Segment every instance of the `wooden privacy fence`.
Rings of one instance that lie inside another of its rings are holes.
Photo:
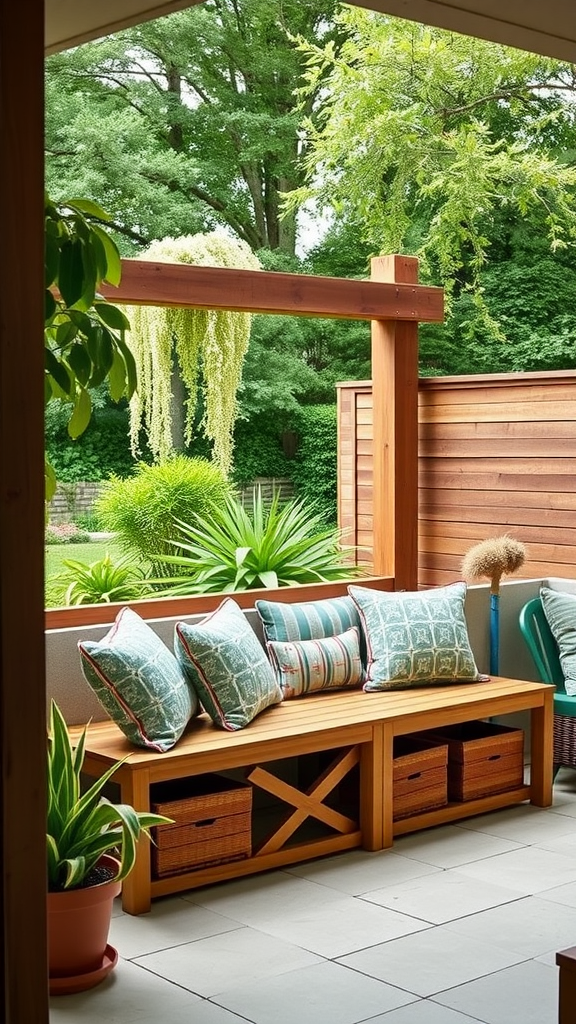
[[[505,533],[527,544],[528,554],[521,576],[573,575],[576,565],[576,371],[420,379],[418,400],[419,438],[419,586],[445,584],[461,578],[460,565],[464,553],[478,541]],[[372,382],[355,382],[338,385],[339,425],[339,518],[350,542],[359,545],[370,561],[375,527],[372,500]]]

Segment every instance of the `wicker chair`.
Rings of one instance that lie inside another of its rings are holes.
[[[520,629],[529,649],[540,677],[541,681],[555,685],[554,706],[554,774],[563,766],[576,768],[576,696],[566,695],[564,677],[560,663],[558,647],[548,624],[540,598],[534,598],[527,603],[520,612]]]

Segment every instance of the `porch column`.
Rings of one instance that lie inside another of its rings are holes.
[[[395,589],[416,590],[418,576],[418,321],[372,320],[373,459],[373,547],[374,575],[395,577]],[[373,258],[371,262],[371,281],[418,285],[418,261],[415,257],[392,255]]]

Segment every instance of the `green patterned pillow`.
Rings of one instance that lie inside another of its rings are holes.
[[[474,682],[480,679],[469,641],[464,611],[466,583],[461,582],[427,591],[389,593],[350,585],[349,592],[358,607],[366,634],[368,649],[367,680],[363,687],[367,691],[412,687],[445,682]]]
[[[285,700],[321,690],[357,687],[363,682],[364,676],[359,647],[359,631],[357,627],[353,627],[341,635],[313,640],[287,642],[269,641],[266,646]]]
[[[570,696],[576,696],[576,594],[554,590],[543,586],[540,590],[540,595],[545,615],[555,640],[558,646],[560,662],[565,682],[565,692]]]
[[[175,629],[175,652],[195,689],[202,705],[214,723],[228,730],[237,730],[243,728],[264,709],[282,700],[282,694],[269,661],[259,641],[240,608],[233,599],[225,599],[216,611],[197,624],[177,623]]]
[[[198,702],[195,692],[173,654],[145,621],[128,607],[118,613],[114,625],[100,641],[82,641],[78,643],[83,674],[106,710],[131,742],[161,752],[167,751],[178,741],[190,719],[198,712]]]

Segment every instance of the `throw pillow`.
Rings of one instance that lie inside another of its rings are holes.
[[[545,615],[555,640],[558,646],[560,662],[565,681],[565,692],[571,696],[576,696],[576,595],[571,593],[558,591],[543,587],[539,591]]]
[[[461,582],[427,591],[389,593],[356,586],[349,586],[349,593],[357,605],[366,635],[368,651],[367,680],[364,686],[365,691],[402,688],[447,682],[474,682],[480,679],[470,645],[464,611],[466,584]]]
[[[359,647],[359,631],[357,627],[353,627],[340,635],[320,639],[288,642],[268,641],[267,649],[285,700],[321,690],[334,689],[360,686],[364,677]]]
[[[82,641],[78,643],[83,674],[112,718],[132,743],[161,752],[167,751],[178,741],[190,719],[199,711],[195,692],[173,654],[145,621],[129,608],[123,608],[118,614],[114,624],[105,637],[98,641]]]
[[[360,629],[360,619],[355,604],[349,596],[299,603],[285,603],[260,600],[255,602],[258,613],[263,623],[266,639],[270,641],[294,641],[318,639],[341,634],[353,627]]]
[[[243,728],[264,709],[282,700],[282,694],[271,666],[261,645],[239,606],[229,597],[213,613],[197,624],[177,623],[175,629],[175,652],[195,689],[202,705],[215,724],[229,730],[237,730]]]

